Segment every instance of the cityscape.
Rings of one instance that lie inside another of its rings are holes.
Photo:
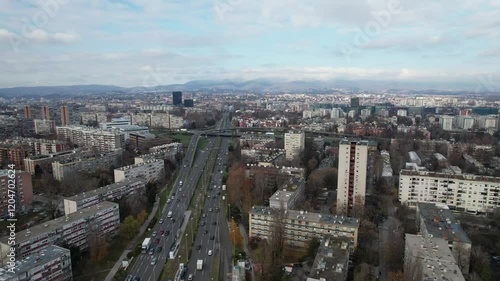
[[[349,3],[335,0],[306,3],[299,1],[147,1],[137,0],[67,1],[7,1],[0,27],[0,191],[0,281],[436,281],[500,281],[500,83],[495,80],[498,75],[500,6],[493,1],[459,3],[382,0]]]

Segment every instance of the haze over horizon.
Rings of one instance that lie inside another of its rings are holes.
[[[259,78],[277,78],[291,80],[329,80],[333,79],[391,81],[452,84],[457,83],[486,84],[498,91],[500,47],[500,2],[491,0],[444,1],[366,0],[349,3],[338,0],[319,0],[310,5],[298,0],[283,1],[211,0],[164,1],[128,0],[86,1],[80,0],[24,1],[4,1],[0,23],[0,87],[100,84],[128,87],[161,85],[183,83],[193,80],[249,80]]]

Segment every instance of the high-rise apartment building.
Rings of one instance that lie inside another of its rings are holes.
[[[0,200],[0,217],[5,218],[9,218],[9,211],[19,212],[27,210],[31,208],[33,201],[33,191],[31,178],[31,174],[23,171],[18,170],[14,173],[8,171],[10,170],[0,170],[0,192],[3,196]],[[9,192],[9,189],[12,190],[9,186],[12,187],[11,180],[15,180],[15,189],[14,187],[15,200],[14,204],[9,203],[9,198],[12,198],[12,191]],[[12,204],[15,208],[15,210],[11,210]]]
[[[61,126],[65,126],[69,125],[69,114],[67,106],[62,106],[60,107],[61,119]]]
[[[304,150],[305,144],[305,132],[301,131],[299,132],[291,132],[285,133],[284,147],[286,152],[286,159],[289,160],[294,159],[294,158],[299,156],[300,153]]]
[[[175,91],[173,92],[172,93],[173,101],[173,105],[176,105],[181,106],[182,104],[182,92],[180,91]]]
[[[338,168],[337,213],[350,215],[353,208],[356,207],[363,207],[365,198],[368,160],[368,141],[350,141],[344,138],[339,145]]]
[[[439,118],[439,122],[443,130],[452,130],[453,128],[453,124],[455,117],[453,116],[440,116]]]
[[[32,118],[31,107],[29,106],[24,106],[24,117],[28,119],[31,119]]]
[[[49,110],[48,106],[42,106],[41,109],[41,114],[42,120],[50,120],[50,117]]]

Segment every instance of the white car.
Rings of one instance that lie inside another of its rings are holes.
[[[212,250],[209,250],[208,252],[208,256],[212,256]]]

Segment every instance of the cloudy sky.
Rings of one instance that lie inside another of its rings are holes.
[[[109,84],[123,86],[147,86],[185,82],[200,79],[232,79],[245,80],[257,78],[318,79],[351,79],[430,81],[461,81],[500,80],[500,0],[423,0],[419,1],[395,0],[215,0],[4,0],[0,12],[0,87],[87,84]]]

